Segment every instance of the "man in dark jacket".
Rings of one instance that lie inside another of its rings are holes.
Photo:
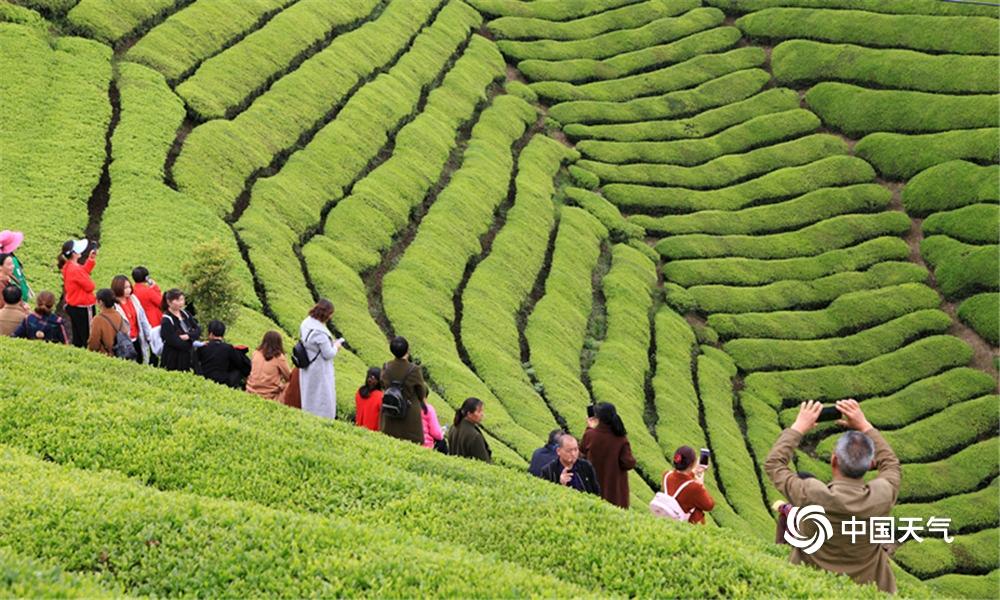
[[[388,390],[394,381],[400,382],[403,396],[409,403],[409,410],[403,418],[388,417],[384,411],[380,416],[380,431],[390,436],[422,445],[424,441],[422,411],[423,403],[427,396],[428,389],[424,382],[421,367],[410,362],[408,343],[405,338],[398,336],[390,341],[390,351],[395,359],[386,363],[382,370],[382,382],[383,390]]]
[[[245,350],[240,350],[224,341],[226,327],[221,321],[213,320],[208,325],[208,342],[203,345],[196,350],[199,365],[198,373],[210,380],[237,389],[243,389],[243,380],[249,375],[251,368],[251,363]]]
[[[561,429],[553,429],[548,436],[548,441],[546,445],[535,450],[532,456],[530,464],[528,468],[528,472],[537,477],[542,477],[542,469],[557,458],[557,451],[560,439],[564,433]]]
[[[576,438],[568,434],[563,434],[560,439],[557,451],[558,458],[547,465],[542,469],[542,478],[581,491],[600,496],[600,488],[595,471],[591,463],[585,459],[580,458],[580,449]]]

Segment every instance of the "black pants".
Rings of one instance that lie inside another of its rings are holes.
[[[81,307],[66,305],[65,310],[70,319],[73,346],[81,348],[86,347],[89,338],[90,328],[90,322],[95,314],[95,306]]]

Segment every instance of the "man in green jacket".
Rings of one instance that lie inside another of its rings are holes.
[[[843,418],[838,423],[851,429],[839,438],[831,462],[833,477],[831,483],[826,484],[816,478],[802,479],[788,465],[805,434],[814,427],[822,410],[822,404],[812,401],[803,403],[793,425],[782,432],[765,461],[765,470],[777,489],[797,508],[817,505],[824,510],[821,514],[801,518],[797,539],[823,541],[818,547],[814,544],[793,549],[790,560],[794,564],[804,563],[832,572],[846,574],[859,584],[874,583],[884,592],[896,593],[896,584],[885,545],[872,539],[867,528],[861,536],[849,535],[857,526],[850,523],[860,521],[868,526],[871,518],[890,519],[900,486],[901,472],[899,461],[883,437],[866,419],[858,403],[852,399],[837,401],[836,406]],[[866,483],[863,476],[873,466],[878,469],[878,476]],[[844,523],[849,526],[846,532],[841,528]],[[826,530],[824,520],[830,525]]]
[[[423,404],[428,394],[428,389],[423,379],[421,367],[410,362],[408,341],[403,336],[397,336],[390,341],[390,351],[395,358],[383,366],[381,378],[384,390],[388,390],[394,381],[400,382],[403,396],[409,402],[409,408],[405,416],[401,418],[388,417],[384,411],[380,416],[380,431],[390,436],[422,445],[424,441],[423,422],[422,416]]]

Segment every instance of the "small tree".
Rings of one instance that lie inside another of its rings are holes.
[[[230,250],[218,240],[210,240],[196,244],[192,249],[191,260],[182,265],[181,270],[187,284],[186,291],[190,301],[194,303],[200,320],[203,325],[214,319],[220,320],[228,326],[234,324],[238,316],[239,300],[238,302],[239,283],[234,275],[237,266],[236,261]]]

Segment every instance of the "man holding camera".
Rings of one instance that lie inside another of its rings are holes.
[[[800,478],[788,465],[805,434],[814,427],[823,409],[822,403],[811,401],[802,403],[794,424],[782,432],[765,461],[765,470],[776,488],[796,507],[815,505],[822,507],[832,528],[832,536],[811,554],[797,548],[793,549],[790,560],[793,564],[805,563],[832,572],[846,574],[859,584],[875,583],[881,591],[896,593],[895,577],[891,570],[888,552],[881,543],[871,543],[867,534],[857,539],[842,533],[841,524],[846,521],[861,520],[867,523],[871,517],[890,518],[899,490],[901,478],[900,463],[883,437],[866,419],[858,403],[853,398],[836,402],[836,409],[842,414],[839,424],[850,429],[838,439],[831,461],[833,479],[828,485],[815,478]],[[799,525],[802,538],[809,539],[819,531],[815,520],[806,518]],[[879,476],[866,483],[863,476],[871,468],[877,468]]]

